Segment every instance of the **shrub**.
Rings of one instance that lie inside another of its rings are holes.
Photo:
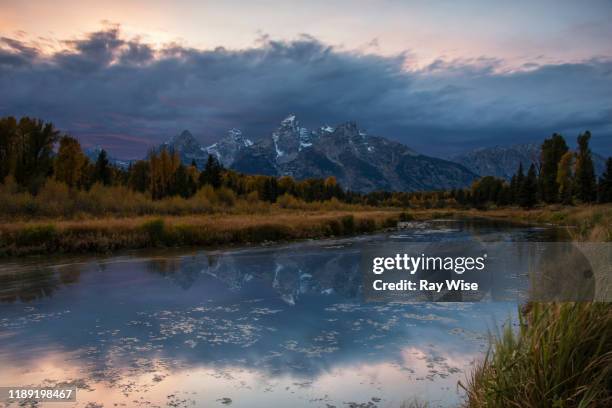
[[[356,224],[355,228],[357,232],[372,232],[376,230],[376,224],[375,220],[367,218],[363,219],[359,219]]]
[[[304,203],[289,193],[286,193],[277,198],[277,204],[280,208],[287,209],[299,209],[304,207]]]
[[[34,226],[27,226],[20,230],[16,234],[15,241],[18,246],[24,246],[22,247],[48,245],[53,244],[57,236],[57,232],[54,225],[36,225]]]
[[[43,186],[36,197],[37,206],[41,214],[52,216],[61,216],[69,214],[73,211],[73,206],[74,202],[71,198],[69,189],[67,185],[53,179],[48,179]]]
[[[337,236],[343,235],[342,234],[342,225],[339,220],[333,219],[329,220],[327,224],[328,228],[328,235]]]
[[[399,214],[399,221],[401,222],[405,222],[412,221],[415,219],[413,215],[407,212],[403,212]]]
[[[163,219],[156,219],[145,222],[142,226],[142,229],[148,234],[152,245],[156,246],[164,243],[165,239],[165,224]]]
[[[10,192],[9,189],[2,189],[2,185],[0,185],[0,213],[4,215],[18,215],[24,213],[31,215],[38,213],[39,207],[31,194],[27,192],[21,193],[16,192],[14,193]]]
[[[232,207],[235,203],[236,199],[236,195],[235,194],[232,190],[225,187],[218,188],[215,192],[217,196],[219,204],[225,207]]]
[[[354,216],[352,215],[346,215],[341,218],[342,229],[342,233],[346,235],[346,234],[350,234],[354,233],[355,229],[355,223]]]
[[[250,226],[240,230],[236,231],[235,235],[232,241],[235,242],[253,242],[278,241],[288,239],[294,237],[289,226],[277,224],[262,224],[264,225]]]
[[[259,195],[257,191],[253,191],[249,193],[248,193],[246,197],[246,201],[250,204],[256,204],[260,202],[260,200]]]

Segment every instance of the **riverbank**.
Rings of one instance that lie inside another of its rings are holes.
[[[272,208],[265,212],[243,213],[216,213],[210,214],[116,217],[118,216],[73,218],[39,218],[28,220],[10,221],[6,219],[0,223],[0,257],[55,253],[108,253],[124,249],[191,246],[214,247],[233,245],[243,245],[344,236],[378,231],[396,226],[398,221],[423,220],[446,218],[483,218],[517,223],[544,224],[566,227],[569,236],[578,241],[612,241],[612,205],[603,205],[570,207],[552,206],[531,210],[516,208],[504,208],[484,211],[480,210],[440,209],[383,209],[361,208],[337,209],[308,209]]]
[[[511,324],[506,324],[499,334],[492,339],[490,349],[485,358],[475,365],[465,384],[459,383],[466,392],[465,408],[477,408],[511,406],[606,407],[612,405],[612,304],[604,302],[567,302],[563,303],[528,303],[519,310],[519,323],[518,330]],[[512,210],[499,210],[491,211],[490,217],[567,226],[569,234],[574,241],[612,242],[612,205],[599,206],[549,208],[527,212]]]
[[[439,218],[484,218],[522,224],[539,225],[552,225],[558,227],[565,228],[569,236],[576,241],[607,242],[612,241],[612,204],[603,204],[599,205],[575,206],[550,205],[528,210],[517,207],[509,207],[487,210],[470,209],[466,210],[446,209],[410,210],[410,215],[416,220],[427,220]]]
[[[0,224],[0,256],[18,256],[54,253],[107,253],[124,249],[191,246],[214,247],[232,245],[246,245],[259,243],[321,238],[369,233],[395,226],[402,217],[402,210],[328,211],[300,211],[279,209],[273,212],[262,214],[223,214],[157,217],[153,216],[122,218],[114,217],[79,220],[34,220]]]

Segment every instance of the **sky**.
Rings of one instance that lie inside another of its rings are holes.
[[[587,129],[593,132],[592,148],[600,154],[612,155],[612,11],[611,1],[516,1],[512,2],[363,0],[343,1],[119,1],[57,0],[53,2],[0,0],[0,115],[41,117],[80,139],[84,146],[100,145],[119,158],[143,157],[148,148],[187,128],[204,144],[213,143],[234,126],[253,139],[269,134],[285,116],[294,112],[305,127],[354,121],[367,132],[397,140],[422,153],[443,157],[478,147],[540,141],[554,132],[562,132],[572,145],[578,133]]]

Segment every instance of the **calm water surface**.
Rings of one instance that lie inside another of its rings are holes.
[[[396,407],[415,398],[430,401],[430,406],[454,406],[462,400],[456,382],[465,379],[474,361],[486,353],[488,333],[516,314],[516,303],[433,303],[407,304],[363,303],[361,299],[360,250],[396,242],[460,240],[515,241],[554,239],[549,230],[476,222],[445,222],[417,223],[410,229],[340,240],[312,241],[280,246],[212,251],[172,251],[132,252],[121,256],[89,258],[40,258],[0,263],[0,386],[44,386],[71,384],[78,386],[77,403],[50,403],[45,406],[112,407]]]

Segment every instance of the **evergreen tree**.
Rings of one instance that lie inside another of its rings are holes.
[[[604,203],[608,203],[612,202],[612,157],[609,157],[606,162],[606,168],[599,180],[598,192],[599,194],[599,202]]]
[[[503,200],[502,194],[504,186],[503,180],[490,176],[485,176],[476,181],[472,185],[472,201],[474,206],[480,208],[485,208],[490,203],[498,203]]]
[[[187,187],[189,192],[189,196],[192,196],[197,192],[198,182],[199,173],[194,159],[191,164],[186,170],[187,174]]]
[[[574,178],[572,172],[572,167],[574,158],[574,154],[570,151],[567,151],[562,157],[558,164],[557,177],[556,181],[559,187],[559,194],[561,202],[567,205],[572,204]]]
[[[586,132],[578,136],[578,151],[576,156],[575,175],[575,186],[577,198],[586,203],[595,201],[597,193],[596,180],[593,162],[591,152],[589,146],[589,141],[591,137],[591,133],[587,130]]]
[[[175,173],[174,193],[186,198],[190,197],[192,194],[189,182],[189,176],[187,170],[183,164],[180,164],[177,169]]]
[[[221,185],[221,176],[223,168],[215,156],[209,154],[204,170],[200,173],[199,180],[200,186],[203,186],[207,184],[211,185],[214,188],[219,188]]]
[[[499,206],[504,206],[508,205],[512,203],[512,195],[510,185],[506,183],[502,183],[502,187],[498,195],[496,203]]]
[[[458,204],[463,205],[466,203],[465,191],[462,189],[458,189],[457,193],[456,191],[455,200],[456,200]]]
[[[103,148],[99,154],[95,164],[94,181],[102,183],[104,185],[110,185],[112,181],[112,170],[110,167],[108,157],[106,152]]]
[[[0,118],[0,183],[9,175],[14,175],[14,171],[17,160],[17,120],[13,117]]]
[[[534,207],[537,201],[537,178],[535,166],[534,164],[531,164],[526,177],[525,177],[520,189],[519,198],[519,203],[522,207],[529,208]]]
[[[150,178],[150,168],[149,161],[145,160],[140,160],[130,165],[128,172],[128,183],[131,188],[137,191],[141,192],[145,192],[149,187],[151,183]]]
[[[542,145],[540,158],[541,164],[541,169],[539,177],[539,184],[541,193],[541,197],[544,202],[551,203],[558,202],[559,196],[559,186],[557,182],[557,175],[558,165],[561,158],[569,149],[563,137],[560,134],[554,133],[551,138],[545,140]]]
[[[513,176],[511,180],[510,187],[510,195],[511,203],[518,204],[520,200],[519,196],[520,196],[521,189],[524,182],[524,172],[522,162],[520,162],[517,171]]]
[[[278,183],[276,177],[266,177],[265,182],[264,180],[262,195],[262,199],[269,202],[275,202],[278,196]]]

